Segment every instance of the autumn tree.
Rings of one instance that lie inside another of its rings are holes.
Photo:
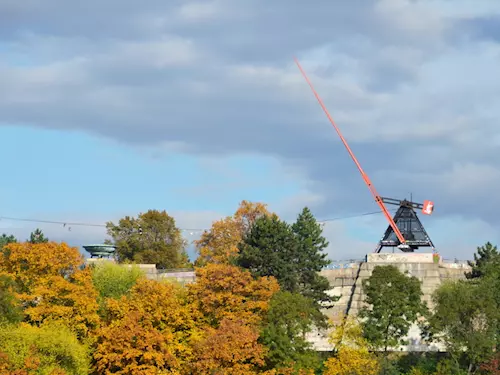
[[[321,228],[308,209],[304,209],[294,224],[290,225],[275,216],[265,216],[257,219],[240,245],[240,252],[236,260],[237,265],[250,270],[254,276],[274,276],[278,281],[282,290],[301,294],[311,299],[318,310],[328,303],[337,299],[330,297],[326,292],[330,287],[327,279],[317,273],[329,262],[322,252],[328,243],[321,234]],[[325,326],[325,317],[318,315],[319,320],[315,323]]]
[[[27,241],[33,244],[40,243],[46,243],[50,240],[47,238],[46,238],[41,230],[42,229],[37,228],[35,231],[30,233],[30,239],[28,240]]]
[[[375,375],[379,373],[380,368],[379,363],[375,355],[369,351],[369,346],[368,342],[363,336],[363,332],[362,325],[352,317],[346,319],[342,319],[343,323],[336,326],[331,335],[329,340],[335,348],[335,355],[326,361],[324,375]]]
[[[469,266],[471,266],[472,270],[466,273],[466,279],[473,279],[481,277],[487,274],[489,269],[490,272],[493,267],[500,268],[500,255],[496,246],[489,242],[486,243],[486,244],[480,247],[477,247],[477,253],[474,254],[474,261],[468,261]]]
[[[5,233],[0,236],[0,250],[6,245],[10,243],[16,243],[17,241],[17,239],[12,235],[6,235]]]
[[[289,367],[301,369],[309,369],[318,368],[320,364],[317,353],[313,350],[311,345],[306,339],[306,335],[312,330],[314,323],[317,319],[317,315],[321,314],[316,308],[312,300],[299,294],[294,294],[287,291],[280,291],[272,297],[269,310],[265,318],[259,341],[268,349],[266,356],[266,368],[270,369],[285,368]]]
[[[0,373],[15,375],[31,375],[40,374],[61,375],[65,374],[88,375],[90,370],[89,349],[78,341],[75,335],[67,327],[58,325],[50,325],[40,328],[23,324],[18,326],[10,326],[0,327]]]
[[[149,210],[145,213],[140,213],[137,218],[127,216],[119,220],[117,225],[111,222],[106,223],[108,236],[111,236],[116,247],[116,256],[120,262],[129,261],[137,263],[143,263],[156,264],[157,268],[163,269],[170,268],[180,268],[189,266],[189,261],[186,250],[186,243],[182,236],[181,230],[176,225],[174,218],[169,215],[166,211]]]
[[[421,299],[422,293],[420,281],[415,277],[410,277],[402,273],[393,265],[375,267],[371,276],[363,282],[363,291],[366,295],[365,301],[368,305],[361,310],[360,315],[364,320],[362,324],[365,337],[374,348],[382,348],[386,354],[389,348],[395,348],[405,343],[404,338],[407,334],[411,325],[420,317],[425,316],[427,310]]]
[[[264,360],[265,348],[258,341],[259,334],[256,327],[248,326],[245,321],[240,321],[224,318],[220,323],[219,327],[216,328],[208,327],[206,338],[195,347],[196,360],[189,366],[191,370],[190,374],[197,375],[255,375],[260,368],[264,365]]]
[[[52,242],[37,244],[27,243],[11,243],[5,246],[0,255],[0,273],[10,278],[14,284],[15,295],[24,307],[25,321],[38,325],[55,321],[62,322],[73,329],[81,337],[87,336],[98,324],[96,292],[92,284],[91,276],[88,268],[82,268],[83,258],[76,248],[70,247],[64,243],[56,243]]]
[[[201,266],[209,262],[216,263],[229,263],[238,253],[238,245],[257,219],[263,216],[267,216],[271,215],[264,203],[252,203],[245,200],[241,202],[239,207],[233,216],[230,216],[214,222],[210,230],[204,232],[199,240],[195,241],[199,254],[196,265]]]
[[[191,305],[187,304],[181,288],[167,282],[161,282],[145,279],[139,279],[128,295],[123,296],[118,300],[108,298],[108,312],[105,326],[98,331],[96,349],[94,355],[94,365],[98,373],[110,373],[137,375],[165,373],[172,374],[179,374],[182,368],[195,360],[192,349],[201,338],[202,334],[198,328],[199,314]]]
[[[269,309],[269,304],[272,297],[279,289],[279,285],[273,277],[263,277],[253,278],[250,272],[231,265],[211,263],[196,270],[196,282],[187,286],[190,301],[203,315],[208,325],[217,327],[224,318],[242,321],[255,325],[260,324],[265,315]]]

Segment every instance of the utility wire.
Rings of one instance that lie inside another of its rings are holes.
[[[61,225],[71,227],[75,226],[92,227],[106,227],[105,224],[90,223],[80,222],[72,222],[58,221],[39,219],[21,218],[4,216],[0,216],[0,220],[12,221],[16,221],[37,223],[54,224]],[[382,213],[382,210],[360,214],[348,216],[343,216],[321,220],[317,220],[318,223],[324,223],[366,216]],[[182,231],[195,232],[199,232],[209,230],[209,228],[178,228]]]

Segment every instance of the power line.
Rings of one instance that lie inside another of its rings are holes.
[[[101,227],[105,228],[107,224],[103,224],[80,222],[59,221],[40,219],[20,218],[16,217],[0,216],[0,220],[13,221],[27,222],[36,223],[53,224],[62,225],[69,228],[69,231],[72,226],[94,227]],[[324,223],[366,216],[382,213],[382,210],[360,214],[348,216],[343,216],[321,220],[317,220],[318,223]],[[208,228],[178,228],[182,231],[193,232],[201,232],[210,229]]]

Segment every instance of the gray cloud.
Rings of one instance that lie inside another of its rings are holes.
[[[313,8],[297,1],[230,1],[192,2],[179,1],[138,3],[133,1],[91,1],[77,5],[59,0],[43,1],[0,1],[0,123],[26,125],[67,130],[79,129],[141,147],[173,148],[213,157],[242,153],[261,153],[279,158],[285,167],[298,171],[312,182],[313,193],[326,197],[317,210],[319,216],[365,211],[374,204],[353,165],[292,61],[294,54],[299,57],[381,194],[403,198],[411,192],[419,199],[431,198],[436,202],[440,215],[468,215],[498,222],[499,195],[495,193],[500,180],[498,152],[500,137],[497,122],[500,96],[498,67],[500,48],[495,20],[500,14],[499,5],[473,9],[465,2],[457,2],[453,10],[447,1],[424,2],[396,0],[335,2],[318,0]]]

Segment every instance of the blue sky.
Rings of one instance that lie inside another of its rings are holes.
[[[321,219],[357,215],[378,209],[366,187],[293,62],[293,55],[298,57],[380,193],[385,196],[433,200],[437,206],[433,216],[422,218],[439,251],[446,257],[470,258],[477,245],[498,240],[500,167],[498,118],[500,114],[500,7],[497,2],[381,0],[353,2],[316,1],[314,8],[301,1],[279,0],[273,2],[216,0],[203,2],[154,0],[143,4],[129,0],[101,2],[90,0],[80,7],[61,0],[36,0],[29,2],[0,2],[0,160],[6,179],[0,188],[0,216],[45,219],[66,222],[103,223],[153,208],[169,210],[182,228],[205,228],[220,217],[233,213],[241,200],[261,201],[289,221],[306,205]],[[323,229],[330,242],[329,255],[336,259],[360,257],[372,250],[388,225],[381,215],[328,222]],[[104,228],[39,224],[49,237],[76,245],[103,240]],[[32,223],[0,220],[0,229],[24,238],[38,225]],[[198,231],[185,231],[188,240],[196,238]]]

